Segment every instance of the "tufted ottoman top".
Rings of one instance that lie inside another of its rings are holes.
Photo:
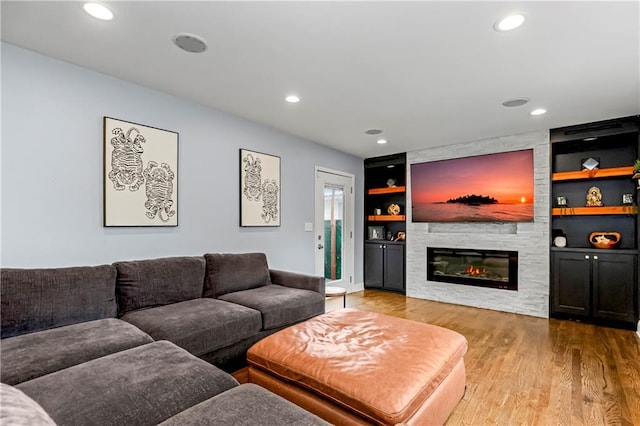
[[[248,351],[247,358],[250,365],[279,378],[293,382],[363,416],[388,424],[401,422],[413,414],[447,376],[466,353],[468,341],[459,333],[440,327],[384,315],[352,309],[343,309],[324,314],[280,331],[258,342]]]

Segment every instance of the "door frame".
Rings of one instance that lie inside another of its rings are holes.
[[[324,221],[324,204],[320,212],[317,203],[319,189],[324,195],[324,186],[319,187],[318,172],[335,175],[350,180],[348,193],[345,187],[345,227],[343,230],[345,233],[345,240],[343,240],[343,247],[344,253],[342,261],[344,275],[343,278],[348,293],[354,291],[355,277],[355,195],[354,191],[355,183],[355,174],[315,165],[314,174],[314,231],[313,242],[315,273],[324,277],[324,266],[320,271],[319,267],[317,246],[318,240],[316,237],[321,231],[317,229],[318,219],[318,214],[321,214]]]

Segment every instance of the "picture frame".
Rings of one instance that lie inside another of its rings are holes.
[[[178,150],[179,136],[177,132],[171,131],[104,116],[103,121],[103,140],[104,156],[103,179],[103,227],[171,227],[178,226]]]
[[[281,157],[245,149],[239,149],[240,185],[239,195],[240,199],[240,227],[279,227],[281,223]]]
[[[385,231],[384,226],[368,226],[368,239],[371,240],[381,240],[385,239]]]

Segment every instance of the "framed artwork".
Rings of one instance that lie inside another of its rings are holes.
[[[178,133],[107,117],[103,119],[104,143],[104,169],[103,173],[104,189],[104,227],[171,226],[178,226]]]
[[[384,226],[368,226],[368,238],[369,240],[373,240],[384,239],[385,237],[385,231]]]
[[[240,227],[275,227],[280,226],[280,202],[281,194],[280,179],[281,173],[279,157],[240,148]]]

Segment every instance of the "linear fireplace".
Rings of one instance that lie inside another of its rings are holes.
[[[512,290],[517,290],[518,253],[514,251],[482,250],[478,249],[460,249],[427,247],[427,280],[433,281]]]

